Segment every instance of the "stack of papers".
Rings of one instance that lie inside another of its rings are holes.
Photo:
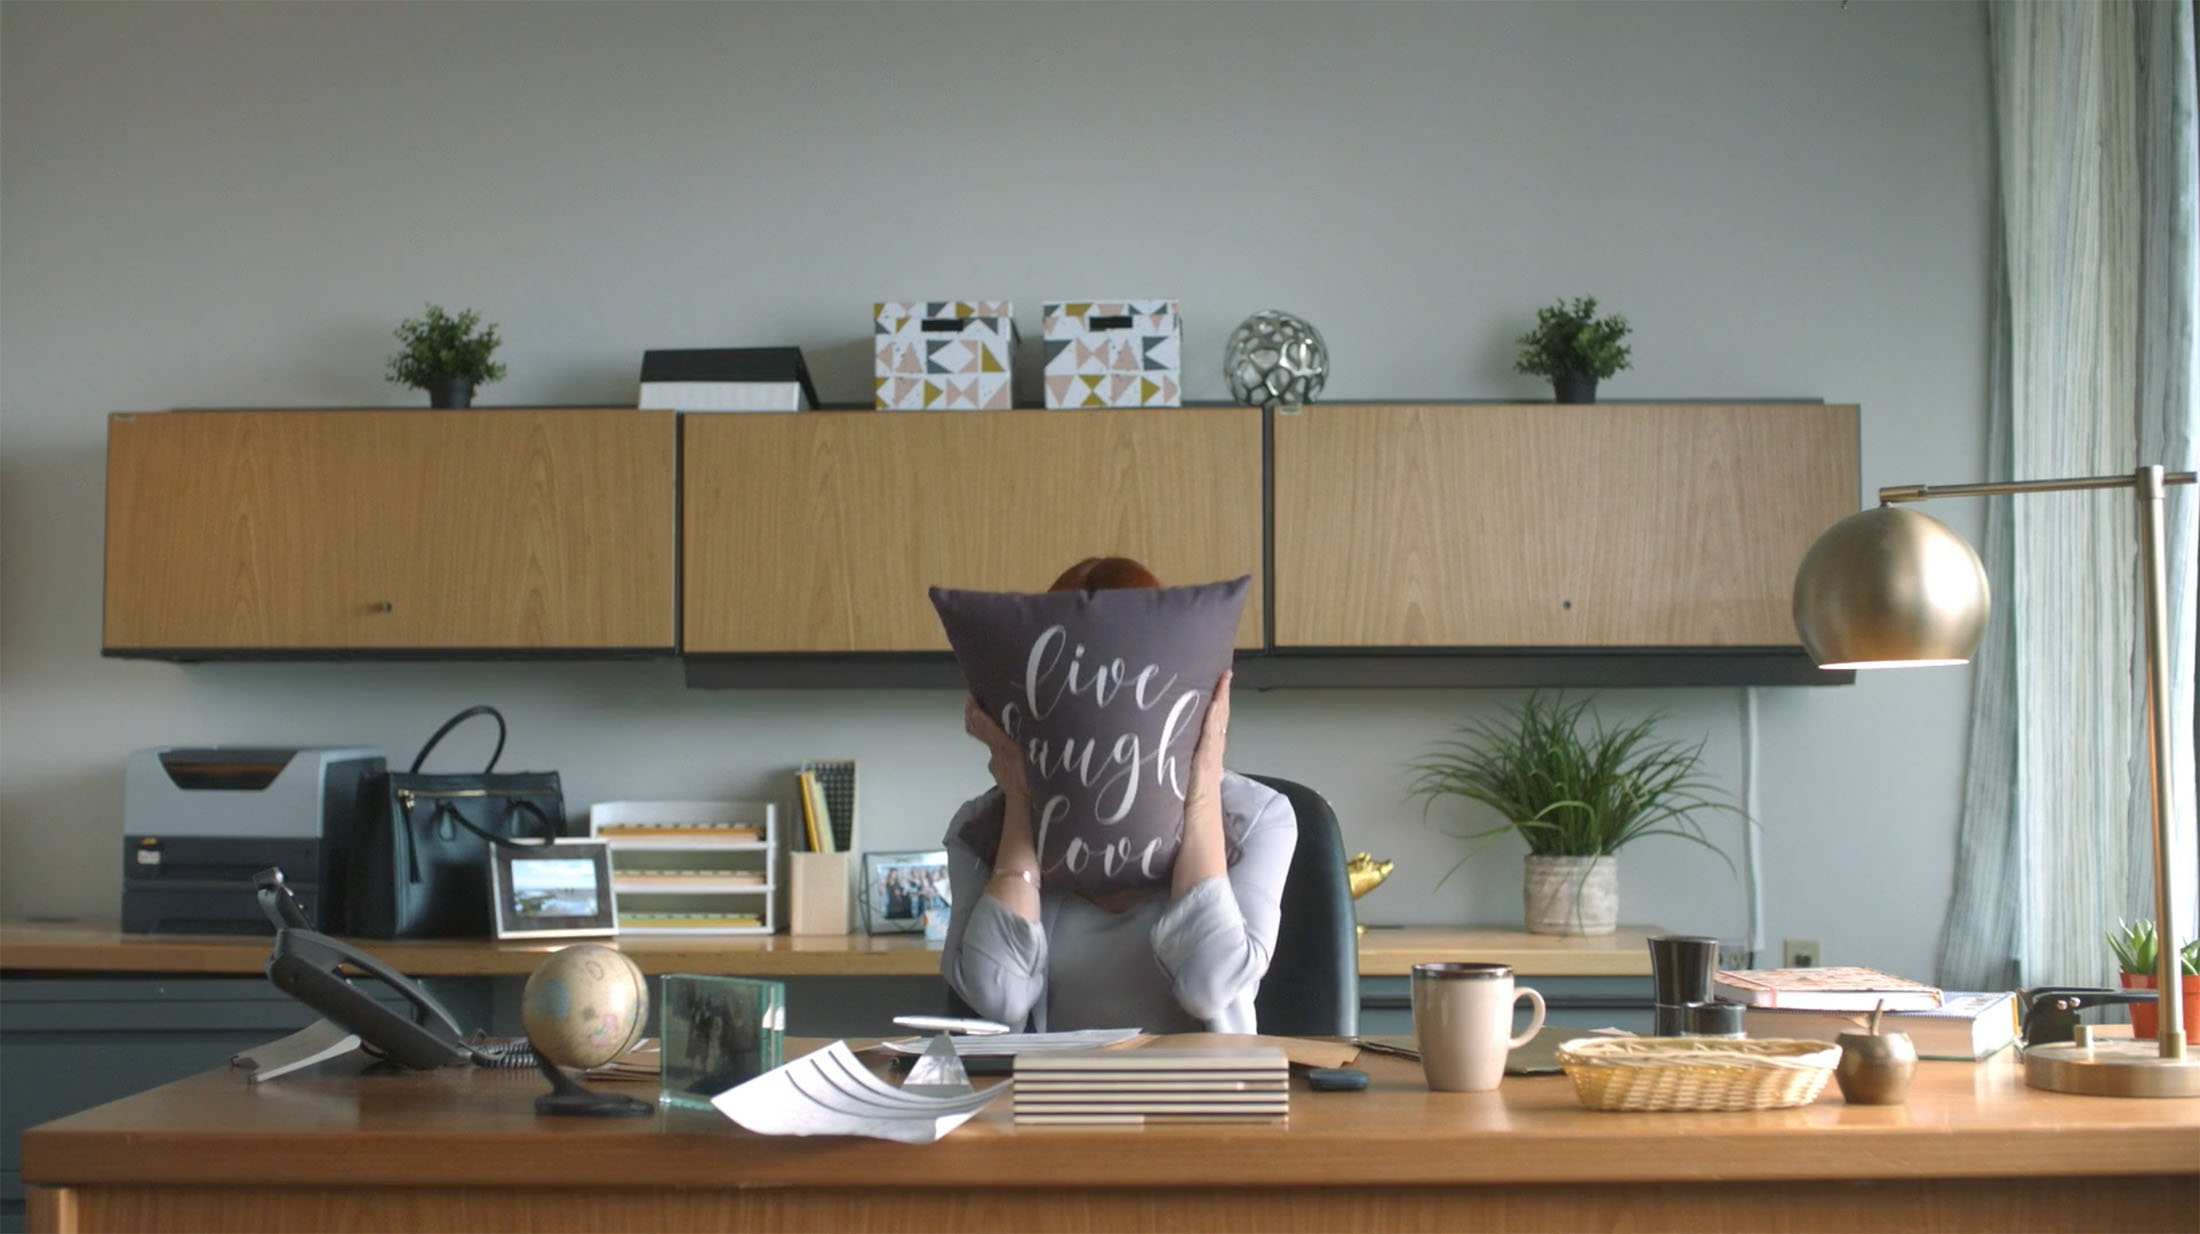
[[[765,1135],[857,1135],[917,1144],[934,1142],[964,1122],[999,1094],[1002,1086],[952,1095],[913,1093],[897,1088],[876,1076],[841,1041],[836,1042],[732,1088],[712,1099],[712,1105],[744,1128]]]
[[[1288,1057],[1274,1046],[1237,1049],[1161,1049],[1046,1051],[1023,1053],[1016,1058],[1014,1086],[1014,1118],[1018,1124],[1059,1125],[1161,1125],[1185,1123],[1284,1123],[1288,1117]]]
[[[961,1035],[953,1039],[957,1054],[964,1058],[1016,1057],[1033,1053],[1087,1051],[1129,1042],[1143,1035],[1140,1028],[1118,1028],[1042,1033],[1010,1033],[979,1036]],[[907,1038],[882,1041],[880,1047],[892,1053],[911,1056],[923,1055],[931,1038]]]

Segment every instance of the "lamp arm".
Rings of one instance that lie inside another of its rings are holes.
[[[2196,483],[2195,472],[2167,472],[2159,465],[2144,465],[2127,474],[2063,479],[1883,487],[1877,492],[1882,505],[1952,497],[2116,489],[2132,490],[2137,500],[2139,562],[2143,580],[2142,619],[2145,656],[2145,718],[2148,753],[2148,802],[2152,821],[2157,955],[2158,1054],[2163,1060],[2182,1060],[2187,1052],[2182,1017],[2183,1001],[2174,889],[2178,868],[2171,860],[2170,820],[2174,816],[2172,776],[2164,718],[2169,694],[2169,632],[2164,508],[2166,487]]]
[[[1883,504],[1921,501],[1945,497],[1980,496],[2025,493],[2137,488],[2140,484],[2139,474],[2150,469],[2142,467],[2133,473],[2107,476],[2044,480],[1993,482],[1946,485],[1904,485],[1883,487],[1878,490],[1878,499]],[[2150,468],[2159,476],[2158,486],[2170,486],[2196,483],[2196,472],[2165,473],[2159,466]]]

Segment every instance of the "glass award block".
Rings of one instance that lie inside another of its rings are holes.
[[[721,976],[666,974],[662,979],[660,1098],[666,1103],[707,1110],[713,1097],[782,1064],[785,1015],[785,986],[780,982]]]
[[[949,1034],[941,1031],[912,1066],[902,1085],[903,1092],[929,1095],[950,1096],[964,1095],[973,1092],[965,1067]]]

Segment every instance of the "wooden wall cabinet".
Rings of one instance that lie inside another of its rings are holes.
[[[113,416],[109,431],[104,645],[110,655],[192,657],[684,653],[695,684],[814,685],[953,684],[928,586],[1032,591],[1082,556],[1136,556],[1171,583],[1254,576],[1237,642],[1247,685],[1832,684],[1803,658],[1788,615],[1791,572],[1817,534],[1858,506],[1858,414],[1854,405],[1782,404],[1393,404],[1254,408],[908,413],[694,414],[612,409],[177,412]]]
[[[1858,507],[1858,418],[1853,405],[1319,405],[1280,409],[1274,420],[1274,644],[1278,648],[1794,648],[1789,589],[1795,567],[1820,532]]]
[[[933,584],[995,590],[1039,590],[1068,565],[1086,556],[1121,554],[1141,559],[1167,583],[1187,583],[1254,575],[1237,641],[1244,649],[1262,646],[1263,477],[1261,412],[1250,407],[1164,410],[752,414],[683,416],[683,652],[701,654],[934,652],[948,647],[926,591]]]
[[[676,427],[673,413],[627,409],[459,411],[213,411],[115,415],[109,424],[104,639],[108,654],[191,656],[243,652],[669,652],[674,647]]]

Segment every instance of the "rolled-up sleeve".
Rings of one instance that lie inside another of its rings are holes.
[[[1295,816],[1288,799],[1278,792],[1269,798],[1247,830],[1239,857],[1224,876],[1212,877],[1196,884],[1162,914],[1151,933],[1153,953],[1169,977],[1176,1000],[1191,1015],[1212,1024],[1233,1006],[1252,997],[1269,964],[1279,924],[1281,892],[1298,836]]]
[[[983,893],[991,873],[990,857],[981,857],[960,837],[964,823],[990,801],[986,796],[965,805],[951,822],[944,843],[948,856],[952,905],[949,926],[942,953],[941,970],[946,983],[980,1016],[1021,1027],[1044,992],[1048,960],[1047,936],[1041,924],[1025,920]]]

